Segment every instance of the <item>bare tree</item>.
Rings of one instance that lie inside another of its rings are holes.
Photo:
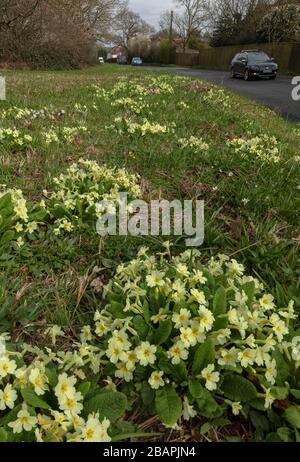
[[[192,35],[195,34],[199,34],[201,28],[207,19],[207,13],[206,4],[205,0],[176,0],[177,5],[182,8],[182,13],[176,13],[174,17],[174,22],[181,38],[182,38],[183,48],[185,50]]]
[[[116,17],[113,26],[113,30],[111,36],[112,41],[123,47],[128,51],[129,42],[140,34],[149,34],[154,32],[154,28],[143,20],[139,14],[135,13],[129,9],[126,7],[122,9]]]

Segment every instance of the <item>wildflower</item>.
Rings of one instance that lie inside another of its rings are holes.
[[[8,375],[13,375],[15,372],[17,368],[16,362],[14,360],[10,360],[7,356],[0,358],[0,378],[4,378]]]
[[[193,347],[194,343],[194,341],[197,343],[202,343],[204,342],[206,337],[204,333],[203,334],[203,330],[199,320],[192,320],[190,324],[190,331],[191,339],[190,343]]]
[[[195,337],[192,332],[192,330],[189,326],[188,328],[180,328],[180,332],[181,332],[180,338],[185,347],[188,348],[191,346],[195,346],[197,342],[196,338]]]
[[[188,357],[188,351],[182,341],[177,341],[170,349],[167,353],[169,358],[171,359],[172,364],[176,365],[180,363],[181,360],[186,360]]]
[[[61,410],[65,412],[67,416],[70,415],[76,415],[80,414],[83,408],[83,406],[81,402],[83,398],[80,392],[74,392],[74,394],[70,397],[65,397],[59,400],[59,405]]]
[[[150,383],[151,388],[156,390],[164,386],[165,383],[163,379],[164,372],[160,371],[154,371],[151,375],[148,381],[149,385]]]
[[[178,274],[181,276],[186,277],[186,278],[189,277],[189,272],[187,266],[184,264],[180,263],[176,265],[176,269]]]
[[[209,332],[212,328],[215,321],[215,319],[211,311],[206,308],[200,305],[199,312],[201,318],[200,321],[200,325],[203,330],[204,331]]]
[[[272,389],[267,389],[265,393],[265,406],[263,406],[267,409],[270,409],[272,406],[275,400],[275,397],[272,395],[271,390]]]
[[[21,237],[19,237],[16,242],[17,246],[20,248],[24,246],[25,244],[25,242],[23,238]]]
[[[15,402],[17,398],[17,394],[15,390],[13,389],[11,384],[7,384],[4,389],[5,390],[0,390],[0,410],[5,410],[5,408],[13,409],[14,405],[14,401]]]
[[[8,423],[8,426],[13,429],[13,433],[17,434],[22,432],[22,430],[29,432],[33,429],[37,422],[37,418],[29,414],[28,409],[26,404],[23,404],[22,409],[18,412],[16,421]]]
[[[34,390],[37,395],[43,395],[48,388],[47,383],[47,378],[46,376],[40,369],[36,367],[37,368],[32,369],[29,376],[29,382],[34,386]]]
[[[164,278],[165,274],[158,271],[154,271],[156,272],[153,272],[149,275],[146,278],[146,280],[148,287],[152,288],[157,287],[161,287],[165,285]]]
[[[99,419],[99,414],[90,414],[87,421],[82,430],[81,438],[83,442],[110,442],[111,439],[107,432],[110,426],[109,420],[105,418],[101,423]]]
[[[206,300],[204,292],[200,291],[196,289],[191,289],[191,294],[195,300],[195,301],[201,305],[206,305]]]
[[[154,364],[156,360],[156,358],[155,354],[157,349],[155,345],[150,345],[150,343],[148,342],[143,342],[135,349],[136,355],[138,360],[142,366],[146,366],[149,364]]]
[[[274,298],[273,296],[269,294],[265,294],[259,301],[261,308],[266,311],[271,310],[273,310],[275,306],[274,302]]]
[[[175,325],[176,330],[177,329],[179,329],[182,327],[187,327],[191,316],[191,312],[186,309],[181,309],[179,313],[174,313],[172,317],[172,321]]]
[[[151,321],[155,324],[157,324],[167,319],[167,315],[166,314],[162,314],[164,313],[164,309],[160,309],[159,312],[151,317]]]
[[[265,375],[268,382],[272,385],[274,385],[277,374],[277,367],[276,362],[277,361],[268,359],[266,362],[266,373]]]
[[[227,366],[236,367],[237,357],[237,352],[238,350],[234,347],[233,346],[230,350],[224,349],[222,349],[219,351],[220,357],[218,360],[218,364],[222,366]]]
[[[30,222],[32,223],[28,223],[27,227],[27,231],[30,235],[31,234],[38,229],[38,226],[36,222]]]
[[[56,395],[59,400],[62,400],[68,398],[72,399],[73,398],[76,391],[75,389],[76,379],[74,376],[68,377],[66,373],[63,373],[59,375],[58,379],[58,383],[56,386],[54,390]]]
[[[217,389],[217,384],[220,380],[220,376],[219,372],[215,372],[215,364],[211,364],[206,367],[206,368],[202,370],[201,375],[206,381],[206,385],[205,383],[206,388],[210,391],[212,391]]]
[[[224,345],[230,338],[231,334],[231,330],[227,328],[225,329],[221,329],[223,330],[218,331],[217,339],[217,343],[220,345]]]
[[[133,370],[134,366],[129,368],[128,363],[124,362],[117,364],[117,369],[115,373],[115,377],[120,378],[124,378],[125,381],[128,382],[132,381],[133,377],[132,368]]]
[[[238,360],[240,361],[241,365],[243,368],[247,368],[249,365],[253,365],[255,360],[255,356],[256,352],[254,350],[248,349],[246,349],[238,353]]]
[[[197,413],[194,408],[193,405],[190,404],[188,399],[185,395],[184,397],[183,404],[183,413],[182,415],[184,420],[188,421],[193,418],[196,417]]]
[[[300,361],[300,337],[294,337],[292,340],[291,344],[292,348],[292,356],[293,360],[297,362]]]
[[[242,406],[241,406],[240,402],[232,402],[231,405],[233,415],[237,416],[239,415],[241,410],[242,410]]]
[[[19,222],[15,225],[15,231],[16,229],[17,233],[19,233],[23,232],[24,228],[23,224]]]
[[[45,332],[46,334],[50,336],[52,343],[53,346],[57,345],[56,344],[57,336],[63,336],[64,334],[64,333],[60,326],[54,325],[53,326],[48,328]]]

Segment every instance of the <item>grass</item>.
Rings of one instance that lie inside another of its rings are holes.
[[[35,142],[32,148],[19,153],[0,145],[0,183],[23,190],[26,197],[32,202],[41,200],[44,189],[51,189],[53,177],[59,175],[80,158],[93,159],[111,166],[121,166],[140,174],[144,198],[204,199],[206,204],[205,242],[201,250],[204,257],[220,252],[232,256],[246,265],[248,272],[260,278],[279,303],[285,304],[293,297],[299,310],[300,304],[300,236],[299,221],[300,199],[300,163],[295,160],[300,148],[300,138],[295,131],[295,126],[254,102],[230,93],[230,108],[225,109],[219,104],[205,102],[204,98],[210,86],[197,80],[169,77],[176,90],[174,95],[150,95],[151,114],[146,114],[149,121],[169,126],[175,121],[176,127],[175,134],[135,137],[121,134],[109,127],[117,116],[123,115],[140,121],[143,116],[133,116],[128,108],[113,107],[110,101],[96,98],[94,84],[110,90],[120,76],[146,82],[150,75],[142,70],[112,65],[106,65],[74,72],[3,72],[7,79],[7,102],[0,102],[0,111],[16,106],[23,108],[40,109],[46,107],[66,110],[66,115],[52,120],[8,117],[1,121],[2,128],[22,128],[34,137]],[[49,236],[42,242],[33,242],[31,250],[27,257],[17,256],[11,259],[0,258],[0,331],[10,331],[14,339],[25,338],[30,341],[44,343],[43,331],[46,325],[57,324],[67,329],[71,337],[76,337],[78,328],[90,320],[101,301],[90,285],[95,265],[102,267],[102,281],[107,280],[116,265],[133,257],[138,247],[146,244],[159,252],[164,238],[111,238],[100,251],[97,238],[93,241],[80,236],[62,239]],[[238,137],[263,135],[277,137],[282,157],[280,163],[261,163],[232,154],[226,145],[226,140]],[[87,126],[88,134],[77,136],[72,143],[46,146],[39,141],[40,134],[51,127],[76,126]],[[210,146],[206,154],[179,150],[177,139],[192,135],[203,138]],[[184,240],[174,238],[174,252],[184,249]],[[87,105],[87,112],[74,111],[75,104]],[[186,102],[187,108],[179,106],[180,101]]]
[[[35,137],[50,127],[86,125],[90,134],[79,137],[71,144],[46,147],[37,143],[34,148],[22,153],[12,152],[1,146],[1,161],[0,182],[12,187],[20,188],[31,201],[40,200],[44,189],[51,188],[52,179],[81,157],[93,159],[111,166],[123,166],[141,176],[145,198],[200,198],[206,201],[206,217],[205,242],[201,252],[210,255],[220,252],[233,255],[247,266],[248,271],[258,276],[281,301],[287,301],[292,295],[300,304],[299,289],[300,268],[299,259],[299,163],[292,161],[299,151],[300,139],[294,132],[295,127],[256,103],[229,93],[232,109],[224,110],[212,103],[208,108],[203,99],[206,87],[191,79],[175,79],[176,95],[151,95],[151,115],[148,119],[164,125],[176,124],[176,135],[141,137],[128,137],[108,128],[116,116],[128,114],[128,109],[113,108],[110,103],[95,97],[94,84],[110,89],[119,77],[147,79],[149,75],[140,70],[108,65],[75,72],[6,72],[8,93],[6,102],[1,102],[1,110],[13,106],[37,109],[46,106],[66,110],[66,116],[52,121],[41,119],[20,121],[4,119],[3,127],[15,125],[25,129]],[[79,245],[77,240],[51,240],[34,245],[29,259],[4,265],[5,270],[0,277],[5,291],[14,299],[17,290],[25,290],[16,302],[14,326],[22,319],[22,325],[43,322],[74,326],[74,322],[82,322],[81,316],[93,311],[98,302],[88,288],[78,305],[77,298],[79,281],[100,259],[96,242],[85,242],[83,237]],[[255,136],[263,133],[276,137],[281,146],[283,161],[278,164],[258,164],[235,155],[228,155],[225,140],[243,136],[248,132]],[[160,249],[160,242],[151,238],[122,240],[114,237],[105,247],[101,256],[114,262],[131,258],[143,241],[155,248]],[[201,137],[211,146],[207,155],[185,152],[178,148],[176,137],[187,137],[191,135]],[[90,107],[96,102],[100,108],[82,113],[74,112],[75,103]],[[182,110],[177,104],[183,100],[190,108]],[[184,244],[180,239],[176,244],[178,251]]]

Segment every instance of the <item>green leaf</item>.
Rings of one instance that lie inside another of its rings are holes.
[[[83,398],[85,398],[89,391],[91,386],[91,382],[85,382],[81,384],[77,387],[79,393],[80,392],[82,394]]]
[[[154,342],[156,345],[160,345],[166,342],[170,336],[172,331],[172,322],[171,320],[167,320],[162,322],[161,322],[158,328],[155,332],[154,337]]]
[[[252,425],[254,426],[256,430],[260,430],[264,432],[269,432],[269,423],[267,418],[263,414],[253,410],[251,410],[249,414]]]
[[[21,390],[21,394],[23,398],[26,403],[34,408],[47,409],[51,409],[51,407],[44,401],[30,388],[24,388],[22,389]]]
[[[199,346],[196,351],[193,362],[192,371],[194,375],[200,374],[202,370],[210,364],[213,364],[215,360],[215,353],[214,342],[211,340],[207,340],[206,342],[200,345]]]
[[[127,405],[127,398],[123,393],[110,391],[104,391],[106,392],[99,393],[94,396],[89,400],[87,402],[84,409],[84,413],[87,415],[94,412],[98,412],[101,420],[105,417],[112,422],[116,421],[117,419],[124,415]]]
[[[56,369],[53,367],[47,367],[46,370],[46,375],[48,379],[49,383],[52,388],[55,388],[58,382],[58,375]]]
[[[186,380],[188,375],[185,363],[182,361],[177,365],[173,365],[169,359],[165,357],[162,357],[159,361],[158,365],[160,370],[166,373],[167,374],[171,375],[176,382],[181,382]]]
[[[5,194],[0,198],[0,210],[2,213],[4,209],[7,209],[12,210],[12,205],[11,194],[9,193]]]
[[[289,389],[285,387],[275,387],[271,388],[271,393],[274,398],[278,400],[285,400],[288,398],[289,394]]]
[[[154,407],[155,393],[154,389],[151,388],[148,382],[143,382],[142,384],[141,393],[141,397],[144,405],[149,411],[153,410]]]
[[[286,381],[288,380],[291,374],[289,366],[285,360],[284,355],[280,352],[278,348],[274,351],[273,356],[277,365],[277,372],[276,383],[280,386],[284,386]]]
[[[196,402],[198,407],[199,413],[202,416],[210,418],[215,417],[220,417],[223,413],[223,409],[218,404],[210,392],[205,388],[196,380],[192,380],[189,384],[189,390],[192,396]]]
[[[8,231],[6,231],[2,236],[0,240],[0,245],[3,246],[7,244],[13,240],[15,236],[15,232],[10,230]]]
[[[124,319],[127,317],[127,313],[124,312],[124,308],[123,304],[119,303],[115,301],[111,300],[109,310],[116,320],[117,319]]]
[[[294,427],[298,429],[300,429],[300,410],[298,407],[294,406],[289,406],[288,409],[285,410],[284,415],[285,419]]]
[[[296,399],[300,399],[300,390],[292,389],[291,388],[290,392],[294,398],[295,397]]]
[[[162,422],[166,425],[170,426],[175,425],[181,416],[182,412],[182,402],[179,396],[175,390],[172,386],[165,386],[165,387],[156,391],[155,403],[155,407],[158,414]]]
[[[226,313],[227,304],[227,300],[226,291],[221,285],[215,293],[213,301],[213,313],[215,317],[217,317]]]
[[[226,397],[233,401],[245,403],[254,400],[257,396],[257,392],[255,386],[251,382],[244,378],[240,376],[236,375],[227,375],[224,379],[221,388],[224,393]]]
[[[133,322],[134,329],[136,330],[141,340],[146,340],[147,334],[148,336],[149,329],[148,325],[147,325],[142,316],[139,315],[134,317]]]
[[[0,428],[0,443],[7,442],[8,440],[8,435],[5,429],[4,428]]]

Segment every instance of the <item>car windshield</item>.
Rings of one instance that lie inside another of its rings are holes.
[[[267,54],[263,53],[250,53],[252,54],[248,54],[248,62],[251,63],[260,63],[267,62],[271,61],[270,57]]]

